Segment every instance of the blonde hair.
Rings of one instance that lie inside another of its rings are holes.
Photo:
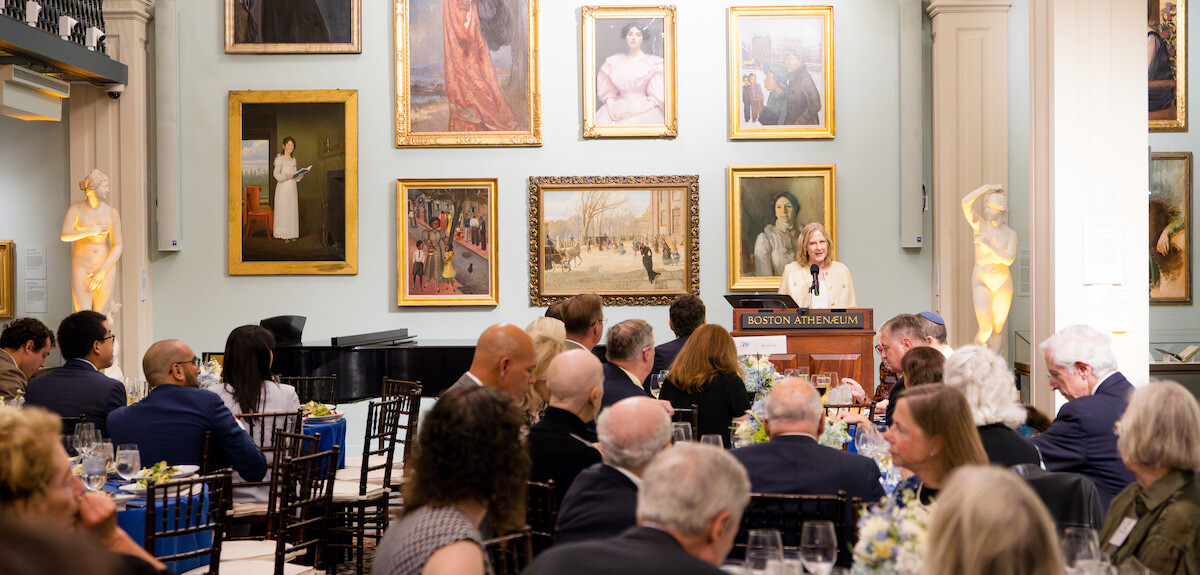
[[[0,405],[0,512],[7,511],[15,502],[22,501],[36,505],[45,494],[45,489],[53,479],[56,470],[54,453],[58,446],[62,421],[57,415],[36,406],[20,409]]]
[[[796,261],[802,266],[806,268],[810,265],[807,252],[807,244],[811,235],[819,230],[828,242],[827,257],[827,261],[833,261],[832,254],[835,252],[833,239],[821,222],[813,222],[804,226],[798,237],[796,247]]]
[[[535,357],[535,363],[533,371],[534,380],[546,381],[550,363],[554,358],[565,350],[565,332],[561,321],[553,318],[543,317],[536,319],[527,326],[526,331],[532,338]],[[546,401],[538,392],[535,385],[528,385],[520,403],[520,408],[528,417],[531,424],[539,421],[546,405]]]
[[[965,396],[961,391],[943,384],[927,384],[904,389],[896,401],[905,400],[914,421],[926,436],[941,438],[943,448],[939,454],[946,473],[960,466],[973,464],[982,465],[989,463],[978,433],[971,417],[971,412]]]
[[[721,326],[714,324],[707,324],[698,328],[687,340],[671,365],[668,380],[672,385],[688,394],[697,393],[717,372],[722,371],[735,373],[739,378],[743,377],[741,366],[737,359],[736,347],[730,333]]]
[[[1034,491],[1012,472],[999,467],[981,465],[960,467],[951,475],[947,484],[940,494],[931,516],[927,542],[929,551],[920,575],[956,575],[966,573],[986,573],[990,575],[1062,575],[1064,571],[1054,525],[1046,508]]]
[[[1200,407],[1192,393],[1177,382],[1156,380],[1135,390],[1124,413],[1119,422],[1118,448],[1123,458],[1130,463],[1153,466],[1161,466],[1176,470],[1200,471]]]

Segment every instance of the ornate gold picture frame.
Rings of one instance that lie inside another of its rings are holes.
[[[397,242],[398,306],[437,306],[498,305],[498,267],[496,246],[497,179],[438,179],[406,180],[397,180]]]
[[[225,0],[225,53],[252,54],[356,53],[361,53],[361,0]]]
[[[668,305],[676,295],[687,293],[699,295],[698,175],[679,176],[549,177],[530,177],[529,186],[530,305],[538,306],[584,292],[597,293],[607,305]]]
[[[1150,154],[1150,171],[1149,219],[1150,233],[1149,257],[1150,261],[1149,296],[1150,305],[1192,305],[1191,217],[1192,201],[1192,152],[1156,152]]]
[[[676,137],[678,130],[676,94],[675,6],[637,7],[611,7],[583,6],[582,11],[582,87],[583,99],[582,110],[583,136],[587,138],[614,137]]]
[[[358,258],[358,125],[357,90],[312,90],[308,91],[233,91],[229,92],[229,243],[228,270],[231,275],[356,275]]]
[[[456,2],[437,0],[395,0],[396,147],[414,147],[541,146],[542,137],[538,45],[538,0],[487,0]]]
[[[1187,0],[1148,0],[1148,37],[1154,50],[1148,65],[1149,91],[1149,130],[1154,131],[1187,131]]]
[[[778,291],[784,265],[795,260],[795,245],[799,231],[808,223],[821,221],[829,233],[829,258],[836,259],[837,212],[836,207],[836,167],[832,165],[794,165],[790,166],[728,166],[727,171],[727,212],[730,231],[728,246],[728,286],[730,290],[761,291]]]
[[[731,139],[775,139],[834,138],[834,30],[832,6],[805,6],[801,7],[731,7],[729,17],[729,134]]]
[[[14,265],[14,241],[10,240],[0,241],[0,318],[15,318],[15,279],[16,271]]]

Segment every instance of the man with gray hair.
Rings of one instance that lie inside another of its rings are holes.
[[[618,402],[600,414],[597,426],[604,461],[581,472],[572,483],[565,496],[557,519],[556,543],[615,537],[635,524],[637,500],[642,474],[657,454],[671,445],[671,420],[658,401],[648,397],[631,397]]]
[[[1117,363],[1107,336],[1094,328],[1084,325],[1071,325],[1051,336],[1040,344],[1049,374],[1050,388],[1058,391],[1069,401],[1059,409],[1057,417],[1048,429],[1031,440],[1040,451],[1047,470],[1078,473],[1091,479],[1099,492],[1103,508],[1107,509],[1112,498],[1133,481],[1134,477],[1124,465],[1117,448],[1116,422],[1126,409],[1133,386],[1117,369]]]
[[[754,493],[799,494],[835,494],[840,490],[866,501],[879,501],[885,494],[881,484],[879,467],[869,458],[820,445],[816,442],[824,427],[824,411],[819,393],[802,378],[788,377],[776,384],[766,399],[766,431],[771,440],[733,450],[732,455],[746,467]]]
[[[599,358],[585,350],[576,349],[564,352],[554,357],[547,369],[547,383],[551,399],[541,419],[530,428],[526,443],[532,462],[530,479],[540,482],[555,481],[559,505],[576,476],[589,467],[602,461],[600,452],[592,445],[587,423],[593,421],[600,409],[602,393],[603,371]]]
[[[604,389],[602,406],[606,408],[627,397],[650,397],[642,386],[651,371],[655,352],[652,328],[647,322],[639,319],[631,319],[619,323],[610,328],[607,335],[606,356],[608,362],[604,366]]]
[[[570,573],[574,575],[614,575],[652,573],[663,575],[719,575],[724,572],[719,568],[732,547],[744,509],[749,500],[749,481],[744,470],[731,455],[716,447],[696,444],[682,444],[659,455],[646,469],[643,485],[637,501],[637,525],[611,539],[556,546],[543,553],[524,571],[525,575]]]

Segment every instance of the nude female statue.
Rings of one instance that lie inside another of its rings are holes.
[[[1018,242],[1017,233],[1001,220],[1007,211],[1007,197],[1001,185],[995,184],[981,186],[962,199],[963,213],[974,232],[975,264],[972,274],[973,303],[979,327],[975,342],[996,350],[1000,347],[1001,339],[993,336],[1000,333],[1004,326],[1010,309],[1013,293],[1013,282],[1009,267],[1015,260]],[[975,205],[980,197],[985,199],[979,214],[976,210]]]
[[[60,239],[65,242],[72,242],[72,294],[75,312],[88,309],[107,315],[110,311],[109,306],[115,280],[109,275],[123,251],[119,212],[104,201],[109,195],[109,178],[94,168],[79,185],[85,196],[85,201],[73,204],[68,209],[63,222]]]

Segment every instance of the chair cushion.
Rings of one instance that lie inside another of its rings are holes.
[[[220,562],[220,572],[226,575],[273,575],[276,563],[272,560],[247,560],[245,561]],[[283,573],[287,575],[303,575],[307,574],[322,575],[326,572],[307,566],[285,563]]]
[[[227,540],[222,543],[221,556],[221,562],[257,559],[265,559],[273,561],[278,543],[274,540]]]

